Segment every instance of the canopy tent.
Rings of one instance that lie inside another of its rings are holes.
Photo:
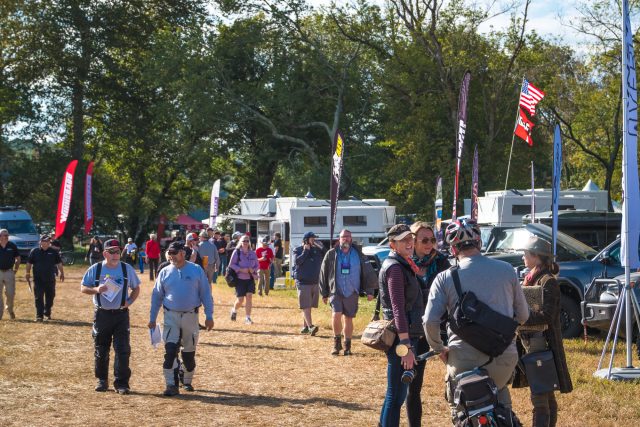
[[[203,229],[207,226],[200,221],[199,221],[186,214],[181,214],[176,218],[175,223],[185,227],[185,229],[190,230]]]

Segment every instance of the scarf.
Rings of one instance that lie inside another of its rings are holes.
[[[535,266],[525,277],[522,286],[533,286],[537,278],[543,273],[542,269],[538,266]]]
[[[421,268],[427,268],[424,276],[420,274],[420,271],[416,272],[416,275],[421,278],[424,283],[428,284],[431,279],[438,273],[438,268],[436,260],[439,258],[439,254],[436,250],[432,250],[431,253],[419,259],[415,254],[412,258],[412,260],[419,270]]]

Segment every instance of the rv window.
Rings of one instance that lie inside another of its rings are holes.
[[[327,217],[325,216],[308,216],[310,217],[305,216],[304,219],[304,226],[306,227],[321,226],[327,226]]]
[[[235,231],[245,234],[247,231],[247,224],[245,223],[236,223],[235,226]]]
[[[365,216],[343,216],[343,225],[346,226],[366,226],[367,224],[367,217]]]

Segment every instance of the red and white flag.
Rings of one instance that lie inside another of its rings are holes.
[[[93,161],[89,163],[86,174],[85,183],[85,226],[84,228],[85,234],[89,234],[90,231],[93,224],[92,197],[92,179],[94,162]]]
[[[519,115],[517,123],[514,131],[515,135],[527,142],[529,146],[533,146],[533,141],[531,135],[532,130],[534,126],[533,122],[530,121],[522,110],[523,109],[519,109]]]
[[[59,238],[63,234],[70,211],[73,186],[73,180],[75,171],[78,161],[76,160],[72,160],[67,167],[62,179],[59,196],[56,220],[56,225],[55,238]]]
[[[535,106],[540,100],[544,98],[545,93],[543,92],[525,79],[523,79],[523,82],[520,95],[519,105],[529,112],[531,116],[535,116]]]

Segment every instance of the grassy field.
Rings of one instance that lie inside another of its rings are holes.
[[[321,329],[317,337],[299,335],[301,320],[294,291],[274,291],[267,297],[255,297],[254,325],[244,325],[240,311],[237,322],[231,322],[228,313],[234,298],[231,289],[221,284],[214,286],[215,310],[215,330],[201,333],[197,356],[196,391],[173,398],[163,398],[162,350],[150,347],[147,327],[151,285],[145,273],[140,299],[131,308],[132,373],[130,396],[93,392],[93,345],[91,336],[92,306],[89,296],[79,293],[79,282],[85,266],[66,267],[67,281],[58,285],[52,321],[36,325],[33,301],[24,281],[19,281],[16,302],[16,320],[8,320],[7,314],[0,323],[0,426],[69,425],[121,425],[312,426],[376,426],[385,391],[386,361],[382,354],[355,342],[353,357],[331,356],[330,310],[323,305],[313,313]],[[592,339],[587,345],[581,340],[566,340],[569,362],[575,389],[572,394],[558,395],[560,407],[559,426],[634,426],[640,424],[640,407],[637,403],[638,384],[603,382],[592,377],[602,348],[602,340]],[[448,426],[448,409],[443,397],[443,365],[437,360],[428,361],[423,391],[424,425]],[[516,412],[526,425],[531,424],[530,405],[527,390],[513,390],[512,395]],[[369,320],[374,304],[363,299],[356,329],[360,331]],[[22,267],[18,277],[25,276]]]

